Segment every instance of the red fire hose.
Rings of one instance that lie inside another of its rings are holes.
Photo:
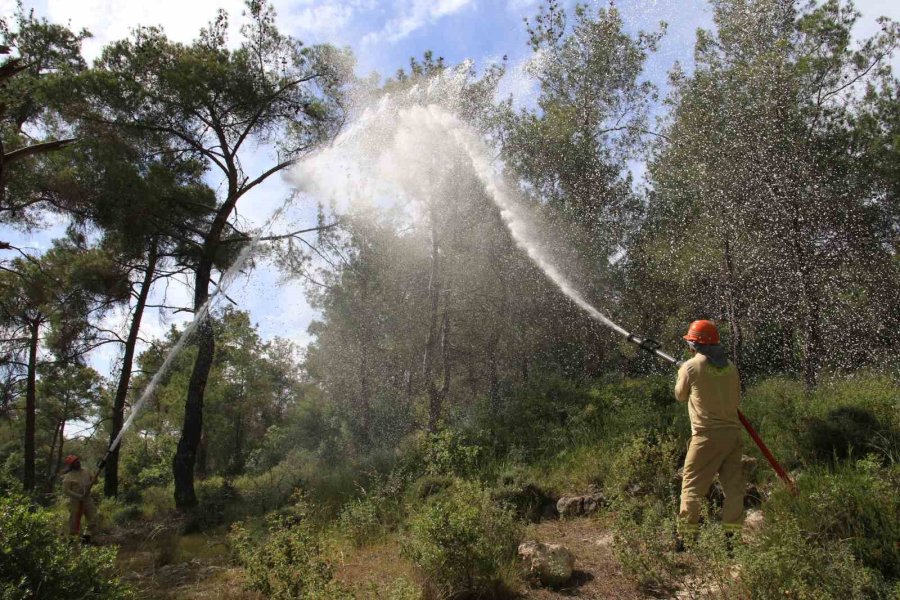
[[[752,425],[742,412],[738,411],[739,420],[773,469],[791,493],[796,495],[797,491],[795,482],[774,456]],[[628,334],[626,340],[636,345],[640,348],[676,366],[682,362],[661,350],[661,346],[657,341],[650,339],[642,339],[632,334]]]

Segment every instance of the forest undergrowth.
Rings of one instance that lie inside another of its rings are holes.
[[[601,490],[608,502],[596,515],[583,518],[595,538],[610,534],[612,551],[622,570],[621,592],[636,597],[803,598],[896,598],[900,590],[900,500],[895,492],[900,484],[900,421],[896,409],[896,379],[872,374],[830,380],[810,395],[794,380],[769,377],[749,386],[743,408],[797,479],[799,495],[789,495],[748,440],[744,452],[757,462],[749,474],[747,507],[764,515],[730,556],[717,521],[714,493],[699,540],[684,555],[674,552],[674,525],[679,487],[677,472],[684,458],[689,427],[685,408],[671,400],[670,381],[663,377],[579,384],[553,377],[538,379],[510,394],[499,411],[484,402],[431,436],[414,434],[392,457],[363,455],[326,469],[321,459],[294,455],[257,477],[211,478],[199,483],[201,505],[188,521],[176,517],[168,486],[150,487],[126,501],[102,503],[101,509],[109,519],[105,548],[81,552],[82,562],[70,567],[88,582],[104,572],[111,582],[99,597],[127,597],[128,584],[115,583],[119,574],[146,598],[203,597],[206,592],[238,598],[459,598],[521,597],[534,589],[517,564],[516,547],[538,524],[556,521],[555,502],[559,497]],[[36,547],[13,544],[28,532],[39,531],[48,539],[64,518],[62,507],[29,512],[13,511],[13,501],[4,500],[3,552],[31,552],[34,564],[45,564]],[[15,587],[5,583],[4,597],[16,598]],[[111,559],[120,544],[119,572]]]

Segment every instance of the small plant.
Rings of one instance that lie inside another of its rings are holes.
[[[24,599],[91,598],[99,600],[119,600],[133,597],[130,589],[115,576],[115,548],[79,547],[76,542],[58,536],[59,524],[52,513],[31,504],[25,496],[14,493],[0,498],[0,592],[0,599]]]
[[[233,524],[229,540],[237,560],[245,569],[249,588],[262,594],[269,600],[317,600],[325,598],[337,600],[349,599],[353,596],[333,579],[333,566],[322,557],[322,545],[318,534],[310,524],[306,504],[300,499],[290,514],[273,515],[268,520],[268,537],[263,540],[255,540],[243,524]]]
[[[887,579],[900,580],[900,512],[900,498],[897,494],[896,482],[890,475],[890,470],[879,466],[878,461],[866,459],[853,463],[843,463],[833,470],[822,468],[808,472],[799,482],[800,493],[794,498],[783,492],[775,494],[763,508],[772,528],[779,528],[782,522],[794,523],[812,539],[825,543],[844,544],[864,566],[876,570]]]
[[[497,503],[506,505],[512,508],[518,518],[532,522],[540,521],[544,507],[555,504],[556,499],[534,480],[518,470],[511,470],[501,474],[491,492],[492,496]]]
[[[673,500],[678,497],[680,491],[678,482],[674,475],[680,466],[686,448],[674,436],[646,434],[641,433],[635,436],[623,446],[610,471],[607,482],[607,492],[612,498],[621,497],[650,496],[665,500]]]
[[[231,482],[220,478],[212,478],[199,483],[197,493],[198,505],[192,512],[191,518],[186,524],[185,528],[187,532],[193,532],[204,531],[228,522],[226,511],[239,501],[239,494]]]
[[[675,525],[675,511],[667,504],[655,499],[642,501],[628,500],[619,500],[614,508],[617,516],[614,523],[613,550],[626,572],[632,576],[642,590],[656,592],[671,591],[673,584],[680,576],[679,567],[672,553],[674,541]]]
[[[395,471],[385,476],[375,475],[367,489],[360,486],[360,496],[344,505],[339,516],[339,528],[358,547],[381,540],[384,536],[398,528],[404,516],[405,510],[403,502],[406,480],[400,472]]]
[[[452,597],[463,594],[486,594],[494,590],[502,589],[505,575],[511,570],[522,531],[511,510],[493,502],[489,492],[476,483],[459,481],[445,493],[433,497],[411,517],[407,536],[403,541],[402,553],[418,567],[424,576],[426,592],[438,598]]]
[[[483,452],[481,447],[470,442],[461,432],[448,428],[428,436],[425,445],[425,457],[426,473],[433,475],[447,475],[464,477],[476,473],[479,460]]]
[[[824,540],[810,536],[794,518],[782,519],[776,526],[767,526],[762,535],[740,552],[742,592],[734,596],[765,600],[771,598],[791,598],[801,600],[873,600],[890,597],[888,590],[877,574],[860,563],[854,556],[848,544],[840,539]]]

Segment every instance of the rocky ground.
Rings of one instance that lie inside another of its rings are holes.
[[[259,595],[243,590],[243,571],[231,565],[224,532],[177,537],[170,530],[159,528],[153,531],[123,531],[102,541],[120,546],[119,565],[123,577],[139,590],[139,598],[158,600],[262,600]],[[550,600],[573,598],[616,600],[687,597],[678,592],[648,595],[639,591],[633,580],[624,573],[612,549],[613,538],[605,514],[601,511],[592,515],[549,520],[527,527],[526,538],[540,543],[562,545],[575,556],[573,575],[566,583],[553,587],[543,586],[537,580],[521,584],[518,597],[525,599]],[[383,543],[359,549],[335,551],[336,579],[352,588],[359,599],[373,600],[384,597],[398,579],[415,580],[414,568],[401,555],[396,540],[388,540]],[[751,513],[747,527],[752,529],[756,513]]]

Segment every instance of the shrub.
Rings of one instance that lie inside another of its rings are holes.
[[[549,505],[555,505],[556,498],[535,481],[520,470],[513,469],[502,473],[498,478],[496,484],[491,490],[492,497],[497,503],[508,506],[513,509],[518,518],[533,522],[537,522],[541,519],[544,508]]]
[[[606,484],[608,494],[613,498],[628,496],[650,496],[669,501],[678,497],[680,490],[675,474],[682,462],[686,451],[686,445],[673,436],[642,433],[634,436],[623,445],[610,470]]]
[[[644,501],[620,500],[616,503],[616,518],[613,525],[613,549],[624,570],[634,578],[640,588],[645,591],[664,592],[671,591],[674,582],[678,576],[678,566],[672,555],[675,527],[675,511],[669,504],[653,499]]]
[[[409,521],[409,529],[403,541],[402,554],[413,562],[421,571],[425,579],[426,591],[438,597],[451,597],[466,594],[478,595],[502,588],[505,575],[512,566],[522,531],[511,510],[494,503],[489,493],[477,483],[459,481],[444,494],[433,497],[416,512]]]
[[[0,598],[11,600],[25,599],[94,598],[101,600],[113,600],[131,598],[132,594],[128,587],[119,581],[114,570],[115,550],[111,548],[79,547],[72,541],[58,536],[59,523],[50,512],[30,504],[26,497],[16,493],[0,498]]]
[[[877,570],[887,579],[900,579],[900,517],[900,498],[889,471],[870,459],[855,463],[843,463],[833,471],[821,468],[807,473],[798,481],[799,493],[795,498],[782,491],[776,493],[764,507],[765,515],[775,529],[783,522],[790,524],[794,523],[811,538],[826,543],[845,543],[864,566]]]
[[[897,401],[897,379],[887,376],[862,373],[852,377],[827,379],[813,393],[806,393],[802,382],[785,378],[768,378],[751,387],[744,398],[744,411],[760,432],[773,452],[786,467],[793,468],[825,462],[832,464],[835,458],[858,457],[870,453],[876,453],[883,462],[897,462],[900,458],[900,411],[896,411]],[[748,452],[756,453],[756,449],[748,447]]]
[[[410,487],[408,494],[411,503],[419,503],[445,491],[453,486],[455,480],[451,476],[435,475],[425,475],[414,482]]]
[[[358,547],[378,541],[398,527],[404,516],[403,494],[406,480],[397,472],[393,472],[385,477],[376,476],[369,485],[369,489],[360,488],[361,495],[343,506],[338,520],[340,530]]]
[[[198,505],[191,513],[191,518],[186,524],[185,530],[191,532],[204,531],[223,524],[229,520],[226,511],[239,500],[237,489],[229,481],[216,477],[199,482],[197,486],[197,493]]]
[[[248,587],[262,594],[269,600],[317,600],[323,598],[339,600],[353,598],[349,592],[333,580],[333,566],[322,557],[322,545],[318,534],[309,522],[307,508],[301,500],[294,507],[291,515],[273,515],[267,519],[268,537],[263,540],[254,540],[245,525],[237,524],[232,525],[229,541],[238,561],[245,568]]]
[[[867,454],[877,452],[883,448],[892,448],[898,445],[896,441],[897,433],[881,422],[871,410],[855,406],[841,406],[830,411],[823,417],[810,417],[805,420],[801,435],[805,454],[813,460],[818,462],[827,463],[854,458],[859,458]]]
[[[428,435],[425,441],[425,451],[424,456],[426,473],[433,475],[440,475],[464,477],[475,474],[482,454],[482,448],[469,440],[463,432],[447,428],[435,433]]]
[[[742,565],[741,584],[745,592],[736,596],[764,600],[775,598],[790,598],[800,600],[856,600],[888,598],[888,591],[877,576],[855,559],[848,544],[838,539],[822,540],[810,535],[795,518],[781,519],[775,526],[767,526],[756,540],[741,550],[740,556]]]
[[[171,487],[151,487],[144,490],[141,495],[141,506],[143,517],[149,520],[163,513],[169,512],[175,510],[173,491]]]

